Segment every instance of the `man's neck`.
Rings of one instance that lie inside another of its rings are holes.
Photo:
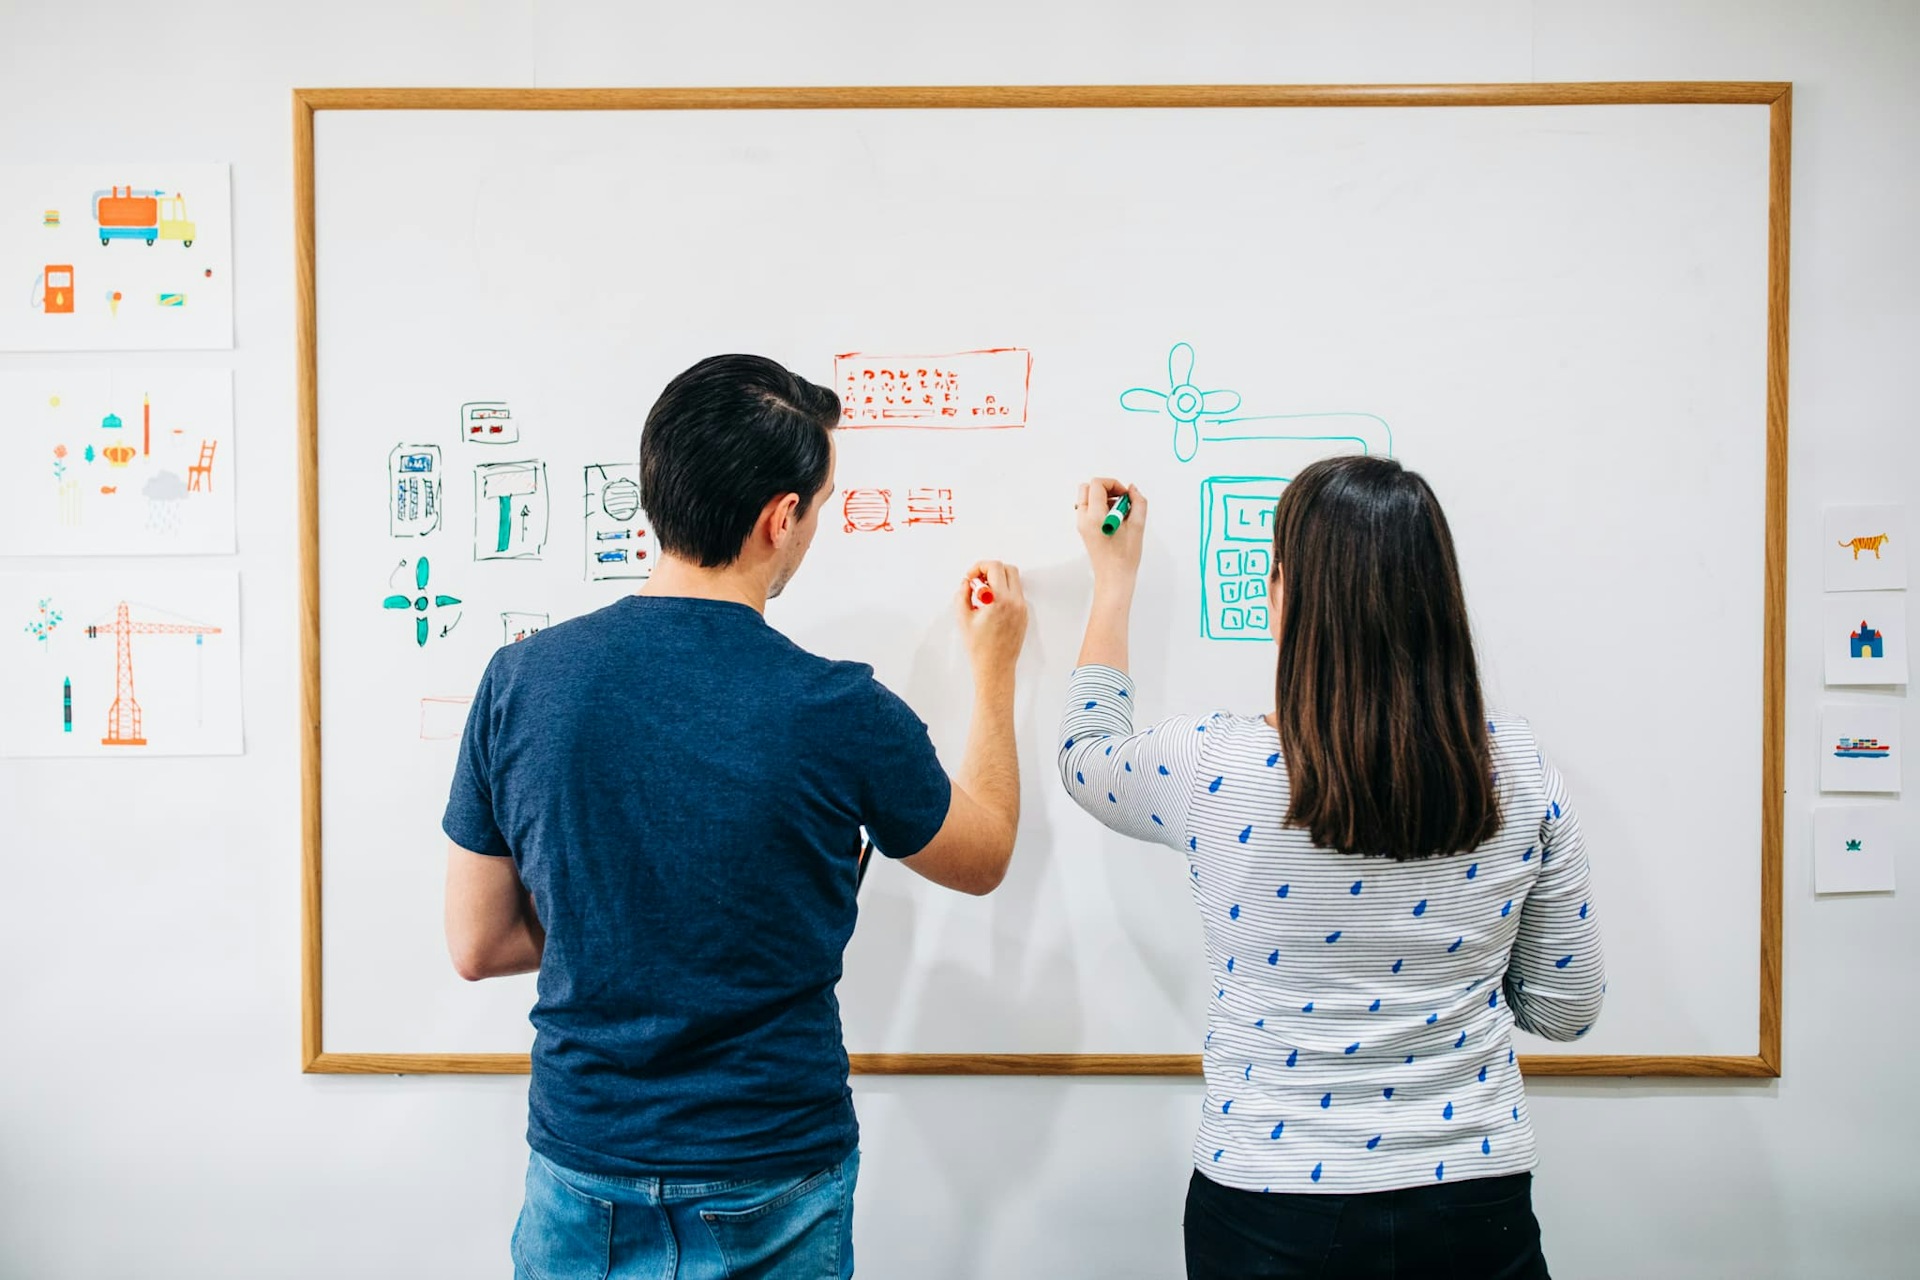
[[[690,598],[723,601],[743,604],[764,615],[769,582],[765,570],[739,562],[720,568],[706,568],[687,560],[668,554],[661,557],[648,581],[636,594],[646,596]]]

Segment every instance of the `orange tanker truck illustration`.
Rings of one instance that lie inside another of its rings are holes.
[[[195,224],[188,220],[184,196],[180,193],[115,186],[108,191],[95,191],[92,197],[93,215],[103,247],[115,239],[139,239],[152,246],[158,240],[178,241],[191,248],[195,234]]]

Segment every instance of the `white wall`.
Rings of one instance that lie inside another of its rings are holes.
[[[244,0],[7,0],[0,10],[0,161],[172,157],[234,162],[240,501],[249,754],[234,760],[0,764],[0,1277],[502,1277],[523,1155],[524,1080],[312,1078],[298,1074],[298,898],[290,87],[297,85],[540,85],[1347,81],[1746,78],[1796,81],[1785,1078],[1754,1085],[1543,1083],[1532,1089],[1544,1160],[1537,1200],[1560,1276],[1872,1277],[1912,1273],[1904,1215],[1920,1198],[1920,1110],[1905,1096],[1920,955],[1920,897],[1814,902],[1807,853],[1819,701],[1817,513],[1822,502],[1901,499],[1920,510],[1920,444],[1906,384],[1920,340],[1920,152],[1920,7],[1911,2],[1683,0],[1111,4],[989,0],[937,10],[881,0],[837,4],[362,0],[296,6]],[[861,1079],[855,1084],[867,1138],[858,1235],[863,1275],[878,1277],[1171,1277],[1179,1274],[1180,1194],[1199,1087],[1190,1081]]]

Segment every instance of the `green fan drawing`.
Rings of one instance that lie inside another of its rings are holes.
[[[415,613],[416,644],[422,648],[426,645],[431,629],[427,614],[430,607],[439,608],[462,604],[459,598],[441,594],[427,595],[430,573],[430,564],[427,556],[420,556],[415,564],[416,595],[395,594],[385,597],[383,608],[390,610],[406,610]]]

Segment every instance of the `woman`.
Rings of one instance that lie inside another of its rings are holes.
[[[1139,491],[1102,478],[1081,487],[1078,525],[1096,576],[1093,603],[1061,730],[1060,769],[1069,794],[1110,829],[1183,851],[1204,923],[1212,994],[1204,1059],[1207,1088],[1184,1224],[1191,1280],[1310,1276],[1546,1277],[1530,1195],[1534,1143],[1510,1034],[1514,1026],[1562,1041],[1587,1032],[1604,993],[1602,958],[1579,827],[1558,773],[1539,754],[1527,722],[1485,712],[1449,527],[1426,481],[1389,459],[1346,457],[1311,464],[1286,488],[1275,513],[1269,597],[1278,655],[1274,714],[1177,716],[1135,732],[1127,631],[1148,507]],[[1099,531],[1111,500],[1126,493],[1132,510],[1113,537]]]

